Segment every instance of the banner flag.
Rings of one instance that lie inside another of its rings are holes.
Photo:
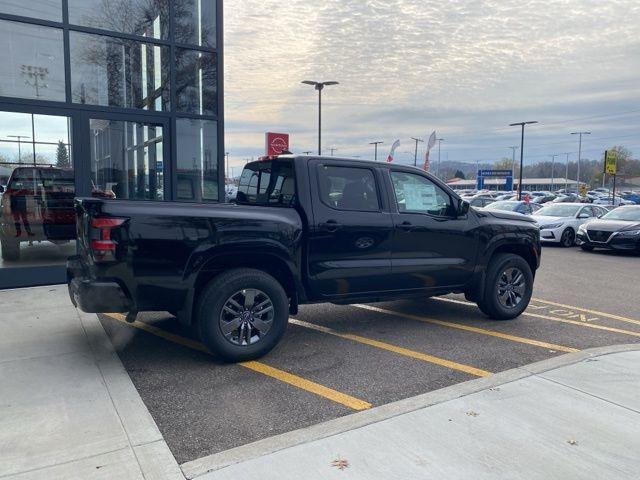
[[[394,159],[395,150],[400,146],[400,141],[399,139],[395,141],[392,146],[389,154],[387,158],[387,162],[392,162]]]
[[[435,145],[436,141],[436,131],[434,130],[430,136],[428,141],[427,143],[427,147],[425,155],[425,159],[423,167],[423,169],[425,172],[429,170],[430,165],[429,156],[431,148]]]

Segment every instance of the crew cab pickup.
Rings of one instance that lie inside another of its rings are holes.
[[[326,302],[344,304],[463,293],[489,317],[504,320],[518,317],[529,303],[541,253],[539,228],[525,215],[498,211],[476,211],[436,177],[412,167],[347,159],[287,155],[247,164],[241,176],[235,204],[204,204],[81,198],[75,200],[79,255],[70,258],[67,265],[70,296],[74,304],[86,312],[127,312],[131,322],[139,311],[169,311],[182,322],[193,325],[210,352],[228,362],[258,358],[272,349],[283,336],[290,314],[296,314],[300,304]]]

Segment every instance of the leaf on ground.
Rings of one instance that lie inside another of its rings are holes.
[[[348,460],[340,458],[339,458],[337,459],[336,459],[331,462],[331,466],[337,467],[339,470],[343,470],[349,467],[349,465]]]
[[[466,414],[467,416],[476,417],[479,415],[477,412],[473,411],[470,411],[466,412]]]
[[[567,443],[571,445],[578,445],[578,444],[577,440],[573,439],[569,439],[568,441],[567,439]]]

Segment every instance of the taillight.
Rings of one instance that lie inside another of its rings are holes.
[[[92,228],[90,245],[95,261],[99,262],[112,260],[117,246],[117,241],[112,238],[112,230],[117,227],[121,226],[127,220],[120,218],[91,218],[91,225]]]

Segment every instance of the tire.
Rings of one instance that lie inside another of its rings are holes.
[[[205,287],[199,300],[196,312],[197,328],[200,339],[215,357],[228,362],[237,362],[255,359],[261,357],[273,349],[285,333],[289,314],[289,304],[287,295],[280,283],[270,275],[260,270],[248,269],[235,269],[223,273],[215,278]]]
[[[491,260],[487,272],[483,298],[478,301],[478,306],[483,313],[496,320],[509,320],[518,317],[527,307],[531,299],[533,287],[533,275],[529,264],[521,257],[514,254],[502,253],[495,255]]]
[[[571,247],[575,245],[575,232],[572,228],[568,228],[563,231],[560,241],[561,248],[562,247],[567,248]]]
[[[581,245],[580,247],[583,251],[590,252],[594,250],[594,247],[589,245]]]
[[[18,261],[20,258],[20,243],[17,241],[4,238],[1,241],[2,259],[6,261]]]

